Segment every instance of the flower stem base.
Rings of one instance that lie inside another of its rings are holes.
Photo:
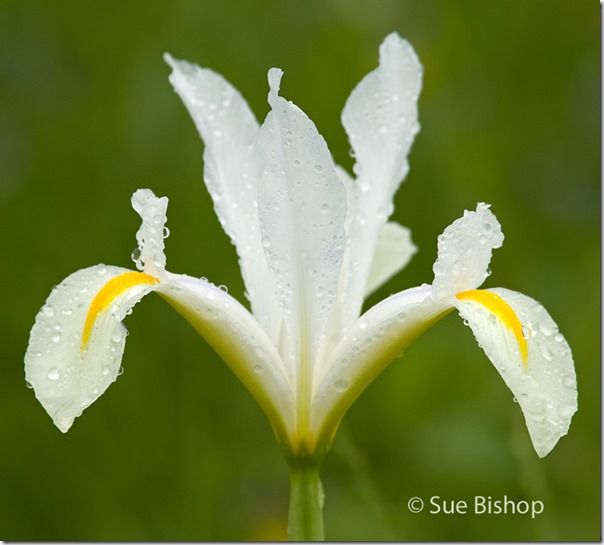
[[[292,463],[290,467],[290,497],[288,523],[288,540],[293,541],[324,541],[323,517],[322,513],[323,499],[323,494],[319,476],[319,464],[298,464]]]

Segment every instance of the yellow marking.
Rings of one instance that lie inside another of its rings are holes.
[[[126,272],[115,277],[108,281],[99,291],[91,302],[85,322],[82,336],[81,351],[87,347],[94,324],[98,316],[109,307],[112,302],[119,296],[132,287],[143,284],[152,285],[158,283],[158,279],[148,274],[137,272]]]
[[[459,300],[466,301],[472,301],[481,304],[502,321],[513,333],[518,343],[523,365],[527,370],[528,345],[522,331],[522,326],[518,317],[512,308],[503,298],[496,294],[485,290],[469,290],[455,294]]]

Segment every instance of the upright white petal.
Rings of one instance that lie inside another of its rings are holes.
[[[347,101],[342,114],[342,122],[348,134],[356,159],[355,171],[360,182],[368,186],[364,188],[372,200],[377,193],[382,199],[382,204],[389,204],[383,199],[387,195],[392,195],[408,171],[407,156],[414,138],[419,129],[418,120],[417,102],[422,82],[422,67],[411,45],[393,32],[382,42],[379,52],[379,67],[370,73],[355,87]]]
[[[445,302],[436,300],[432,296],[432,288],[428,284],[396,294],[382,301],[364,313],[346,333],[331,355],[326,367],[326,371],[316,383],[313,398],[312,428],[317,431],[318,437],[330,430],[334,432],[340,420],[352,403],[380,372],[414,340],[453,308]]]
[[[490,209],[488,204],[479,203],[474,211],[465,211],[463,216],[448,226],[438,238],[438,257],[433,266],[434,276],[433,286],[435,297],[453,297],[456,293],[479,287],[490,273],[488,269],[492,254],[492,250],[501,247],[504,239],[499,222]]]
[[[410,230],[394,222],[390,222],[381,227],[373,257],[365,291],[366,297],[391,278],[403,268],[404,268],[411,258],[416,253],[417,247],[412,243]]]
[[[259,214],[264,246],[267,258],[277,280],[276,289],[283,313],[286,329],[292,340],[293,356],[297,370],[314,365],[322,358],[320,348],[324,339],[325,327],[334,306],[344,246],[346,210],[346,194],[343,184],[338,178],[327,145],[310,119],[297,106],[277,95],[282,71],[271,68],[269,75],[271,110],[260,130],[260,145],[266,161],[266,168],[261,179],[259,195]]]
[[[32,385],[37,398],[60,430],[66,432],[83,410],[96,400],[118,376],[127,332],[121,321],[142,297],[154,289],[153,281],[144,274],[132,272],[122,268],[103,265],[98,265],[75,272],[55,287],[37,316],[31,332],[25,359],[26,380]],[[103,309],[99,305],[91,320],[87,319],[94,301],[104,286],[111,285],[112,280],[114,288],[105,292],[104,300],[109,306]],[[119,281],[128,275],[128,281]],[[92,326],[87,332],[86,323]]]
[[[422,81],[422,67],[410,44],[393,32],[384,40],[380,47],[379,67],[367,75],[351,93],[342,113],[342,122],[348,134],[356,159],[354,170],[357,177],[355,187],[358,194],[358,206],[349,236],[352,257],[350,261],[348,291],[342,296],[346,301],[346,319],[348,324],[356,319],[360,311],[378,236],[381,228],[393,210],[392,198],[408,170],[407,156],[415,136],[419,129],[417,103]]]
[[[254,314],[273,338],[277,338],[280,319],[274,289],[273,276],[266,263],[261,243],[257,208],[258,178],[260,167],[256,145],[259,127],[253,114],[239,92],[216,72],[165,55],[165,59],[173,70],[170,81],[186,106],[205,144],[204,159],[204,179],[213,201],[220,223],[236,248],[247,292]]]
[[[573,415],[577,409],[577,397],[576,378],[571,350],[554,321],[540,303],[520,293],[501,288],[484,290],[498,295],[509,305],[520,321],[527,351],[525,360],[519,347],[518,336],[499,316],[475,301],[458,301],[457,305],[460,314],[472,330],[478,342],[512,392],[522,411],[535,449],[539,456],[543,457],[551,451],[561,437],[567,433]]]

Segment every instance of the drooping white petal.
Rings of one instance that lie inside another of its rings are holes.
[[[260,167],[256,143],[259,127],[253,114],[239,92],[220,75],[212,71],[166,55],[165,59],[173,70],[170,81],[186,106],[205,144],[204,159],[204,179],[222,226],[236,248],[248,297],[254,314],[275,341],[277,337],[280,320],[274,289],[273,276],[267,265],[262,248],[257,209],[258,178]]]
[[[344,246],[346,209],[346,195],[343,183],[338,179],[328,148],[312,122],[298,107],[278,95],[281,71],[273,68],[269,73],[271,111],[261,128],[259,140],[266,166],[261,179],[259,195],[259,214],[265,252],[276,279],[276,289],[283,313],[286,330],[291,337],[292,359],[298,371],[322,360],[320,348],[325,336],[325,327],[334,305]]]
[[[401,292],[382,301],[364,313],[346,333],[331,355],[326,367],[326,371],[316,383],[313,398],[313,427],[319,436],[326,430],[334,430],[340,420],[348,408],[373,379],[416,338],[453,308],[446,303],[433,298],[431,286],[425,285]]]
[[[525,362],[522,357],[518,341],[513,331],[498,317],[476,301],[458,301],[457,305],[460,314],[472,330],[478,342],[512,392],[522,410],[533,445],[538,455],[543,458],[551,451],[561,437],[567,433],[573,415],[577,409],[577,397],[576,378],[571,350],[556,324],[540,303],[520,293],[501,288],[485,290],[494,293],[503,299],[513,310],[520,321],[528,350]]]
[[[407,156],[414,138],[419,129],[417,107],[417,101],[421,87],[422,67],[410,44],[393,32],[381,43],[379,67],[367,75],[351,93],[342,113],[342,122],[348,134],[356,160],[354,168],[357,179],[354,187],[357,193],[358,206],[348,236],[348,246],[352,249],[348,273],[350,277],[346,293],[341,296],[345,302],[345,324],[350,324],[358,317],[362,304],[373,255],[380,230],[392,212],[394,195],[408,170]]]
[[[288,432],[293,429],[294,413],[294,404],[291,386],[283,363],[274,345],[256,320],[239,302],[222,290],[207,281],[188,276],[167,273],[163,282],[157,286],[157,292],[173,306],[213,348],[243,383],[264,410],[280,438],[286,439]]]
[[[394,222],[388,222],[381,229],[378,238],[365,291],[365,295],[367,296],[377,289],[402,269],[416,252],[418,248],[412,243],[410,230]]]
[[[138,269],[156,277],[160,276],[165,269],[166,263],[164,252],[164,239],[167,235],[165,224],[167,220],[166,213],[168,202],[168,197],[157,198],[150,189],[139,189],[132,195],[131,202],[134,209],[141,217],[142,223],[136,235],[138,246],[138,257],[134,260]]]
[[[479,203],[474,211],[465,211],[463,216],[448,226],[438,238],[438,257],[433,266],[434,276],[433,286],[435,297],[451,297],[459,292],[477,288],[482,284],[489,274],[488,269],[492,254],[492,250],[501,247],[504,239],[500,224],[494,215],[489,209],[489,204]]]
[[[25,372],[27,381],[32,385],[37,398],[61,431],[66,432],[83,410],[96,400],[118,376],[127,332],[122,321],[136,303],[154,288],[146,274],[132,272],[119,267],[98,265],[75,272],[55,287],[37,316],[31,332],[25,359]],[[101,289],[113,281],[114,289],[105,292],[105,301],[109,306],[95,315],[87,338],[85,327],[91,306]],[[115,279],[129,274],[129,280],[121,283]]]

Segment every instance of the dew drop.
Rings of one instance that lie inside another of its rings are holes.
[[[52,317],[54,314],[54,309],[49,305],[44,305],[43,309],[42,309],[45,316],[48,317]]]
[[[569,375],[563,378],[563,385],[567,388],[571,389],[575,389],[576,387],[576,378],[571,375]]]
[[[313,168],[314,168],[315,171],[319,173],[323,172],[323,166],[319,164],[315,164]]]
[[[27,388],[32,389],[33,389],[33,385],[28,381],[25,382]]]
[[[59,370],[54,367],[50,368],[47,374],[48,379],[54,381],[58,380],[60,378],[60,374]]]
[[[544,321],[539,323],[539,329],[543,335],[547,336],[548,337],[554,334],[555,330],[552,326],[552,325]]]
[[[165,239],[169,237],[170,235],[170,231],[168,227],[164,226],[163,231],[163,238]]]
[[[105,365],[102,369],[102,373],[104,376],[108,376],[110,372],[110,370],[109,366]]]
[[[134,263],[139,270],[142,266],[142,264],[140,260],[141,254],[140,248],[136,247],[132,252],[131,254],[131,258]]]
[[[253,368],[254,372],[256,373],[260,373],[262,370],[262,366],[260,365],[255,365]]]
[[[325,203],[320,206],[320,210],[325,213],[326,212],[329,210],[329,205],[326,203]]]
[[[551,351],[547,345],[542,345],[541,348],[541,353],[544,358],[548,361],[552,361],[553,359],[553,355]]]
[[[56,344],[60,342],[61,338],[61,334],[57,332],[51,337],[51,341]]]
[[[333,383],[333,385],[334,389],[339,392],[343,392],[349,388],[349,382],[344,379],[340,379]]]

